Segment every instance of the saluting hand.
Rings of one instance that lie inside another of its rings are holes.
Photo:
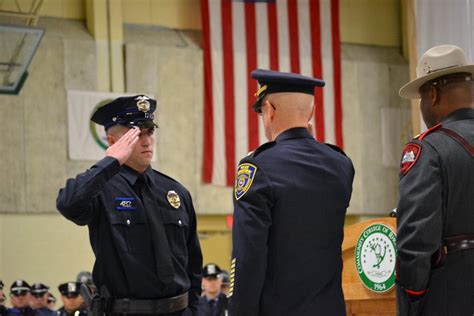
[[[118,159],[121,165],[125,163],[131,155],[133,151],[133,149],[139,138],[141,131],[139,128],[132,128],[126,132],[119,140],[109,147],[106,151],[106,156],[114,157],[114,158]]]

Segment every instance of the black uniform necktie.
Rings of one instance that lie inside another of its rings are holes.
[[[150,232],[153,245],[157,273],[159,280],[165,284],[170,284],[174,277],[174,269],[172,263],[172,257],[162,217],[161,211],[153,194],[152,185],[147,179],[146,174],[142,174],[138,177],[137,181],[141,190],[142,201],[144,205],[147,218],[150,228]]]

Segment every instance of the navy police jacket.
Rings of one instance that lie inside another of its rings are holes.
[[[442,119],[439,124],[408,143],[402,155],[400,178],[400,199],[397,210],[398,233],[397,238],[397,279],[398,289],[397,298],[399,315],[417,315],[442,316],[474,315],[474,249],[470,249],[449,253],[444,257],[446,240],[458,236],[474,236],[474,109],[459,109]]]
[[[74,179],[67,180],[65,188],[60,190],[57,200],[57,208],[68,219],[79,225],[88,225],[90,240],[96,259],[93,271],[93,279],[102,296],[104,287],[114,298],[145,299],[156,299],[173,297],[189,291],[189,306],[196,311],[201,288],[202,257],[196,230],[196,217],[190,194],[182,185],[165,175],[156,171],[149,167],[144,173],[154,185],[153,197],[161,211],[153,210],[152,214],[157,216],[161,213],[171,254],[175,276],[170,284],[163,284],[157,276],[154,252],[151,236],[157,229],[147,218],[141,198],[133,189],[139,174],[127,166],[121,166],[115,158],[105,157],[84,173],[80,174]],[[179,207],[175,208],[168,197],[172,190],[179,196]]]
[[[281,133],[275,141],[264,144],[240,162],[237,172],[234,194],[233,250],[231,266],[230,311],[232,316],[238,316],[345,315],[345,306],[341,283],[342,265],[341,247],[345,214],[351,197],[354,169],[350,159],[336,149],[316,141],[305,128],[294,128]]]

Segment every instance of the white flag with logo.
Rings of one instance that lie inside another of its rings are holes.
[[[139,93],[119,93],[99,92],[68,90],[68,146],[69,158],[72,160],[91,160],[96,161],[101,159],[105,156],[105,151],[108,147],[104,127],[91,121],[90,118],[97,108],[112,100],[122,96],[132,96]]]

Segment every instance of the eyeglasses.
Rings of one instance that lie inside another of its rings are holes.
[[[24,296],[28,294],[30,292],[26,291],[19,291],[17,292],[12,292],[12,295],[17,297],[22,296]]]

